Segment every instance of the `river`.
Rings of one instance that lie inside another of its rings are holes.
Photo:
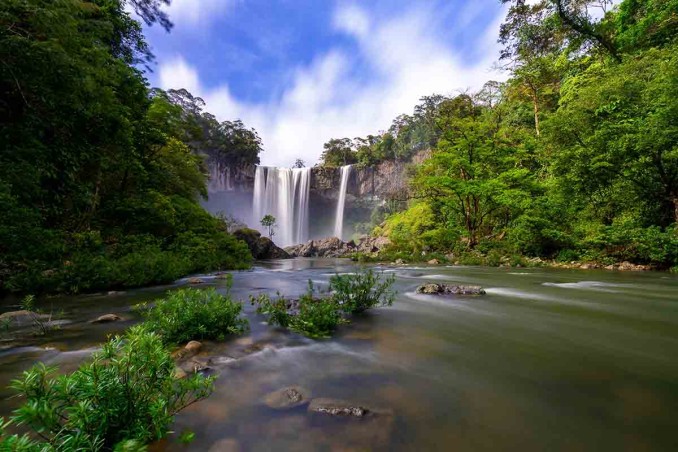
[[[340,328],[334,339],[316,341],[273,329],[246,303],[245,310],[252,326],[249,335],[219,344],[207,344],[206,352],[218,377],[214,395],[177,415],[173,436],[154,445],[151,450],[225,451],[236,442],[244,450],[678,450],[678,276],[661,273],[623,273],[600,271],[433,266],[380,267],[396,276],[397,299],[392,307],[378,308]],[[169,286],[117,294],[58,298],[43,302],[43,308],[58,307],[71,322],[63,325],[62,330],[29,346],[0,348],[0,415],[7,415],[17,402],[5,388],[11,379],[38,360],[72,369],[109,335],[137,321],[129,306],[160,296]],[[291,297],[304,291],[309,279],[323,290],[333,272],[351,272],[354,265],[349,260],[296,259],[261,263],[251,271],[234,273],[233,297],[246,300],[250,294],[280,292]],[[385,411],[385,415],[369,419],[350,419],[308,414],[304,406],[287,411],[272,410],[262,403],[265,394],[291,384],[307,388],[313,396],[341,399]],[[488,294],[481,297],[438,298],[413,293],[420,283],[436,282],[482,285]],[[87,321],[110,311],[124,316],[127,322],[91,326]],[[178,442],[180,432],[195,431],[195,440],[187,446]],[[224,281],[206,277],[207,282],[224,290]]]

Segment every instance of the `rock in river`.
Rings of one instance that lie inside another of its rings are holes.
[[[368,408],[355,404],[346,401],[326,398],[317,398],[312,400],[308,408],[308,412],[327,414],[334,416],[347,416],[360,418],[366,416],[370,411]]]
[[[308,403],[310,396],[310,391],[307,390],[298,386],[289,386],[270,393],[264,397],[265,404],[271,408],[278,409],[286,409],[300,406]]]
[[[437,295],[483,295],[487,292],[479,286],[448,285],[446,284],[431,283],[419,286],[415,291],[420,294]]]
[[[105,323],[109,323],[116,322],[121,320],[123,319],[119,316],[115,314],[105,314],[91,321],[90,323],[98,324]]]

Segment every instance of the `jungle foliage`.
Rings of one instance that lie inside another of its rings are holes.
[[[230,166],[257,162],[262,141],[239,121],[220,122],[202,110],[205,102],[184,90],[170,91],[150,90],[140,66],[153,59],[138,22],[126,12],[126,0],[7,0],[0,3],[0,212],[0,291],[76,292],[168,282],[184,274],[212,269],[246,267],[251,259],[247,247],[228,235],[221,221],[210,216],[198,204],[199,197],[206,197],[206,160]],[[171,29],[169,19],[158,7],[167,0],[129,0],[129,7],[134,8],[143,20]]]
[[[416,169],[411,181],[411,198],[406,210],[392,214],[374,232],[390,236],[393,244],[389,254],[421,259],[423,254],[455,255],[454,261],[472,257],[482,263],[501,261],[487,256],[529,256],[610,263],[624,260],[666,268],[678,265],[678,26],[678,3],[674,1],[647,1],[625,0],[613,8],[609,2],[589,2],[504,0],[509,9],[498,39],[504,46],[500,63],[511,75],[505,83],[488,82],[481,90],[437,99],[430,122],[426,137],[433,155]],[[357,162],[359,153],[355,148],[345,160]]]

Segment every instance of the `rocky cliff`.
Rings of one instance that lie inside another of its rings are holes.
[[[422,162],[430,156],[430,150],[422,150],[413,156],[410,161],[385,161],[375,166],[367,167],[354,166],[348,182],[347,193],[347,201],[351,202],[359,199],[365,201],[377,199],[381,200],[394,197],[403,197],[408,191],[407,181],[408,177],[408,169],[414,165]],[[311,191],[324,198],[333,200],[338,197],[338,189],[340,182],[340,173],[339,168],[314,167],[312,171],[311,184]]]
[[[374,199],[385,199],[391,197],[400,197],[407,192],[408,168],[425,160],[430,154],[430,150],[422,150],[413,156],[410,161],[385,161],[373,167],[366,167],[354,166],[348,182],[347,193],[349,202],[359,199],[367,200]],[[340,182],[340,168],[329,168],[317,166],[312,168],[311,175],[311,185],[310,189],[313,195],[330,200],[337,200]],[[252,192],[254,187],[255,165],[247,165],[241,167],[230,169],[233,189],[238,191]]]

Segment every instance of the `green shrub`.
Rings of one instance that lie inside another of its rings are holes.
[[[13,414],[12,422],[31,427],[41,439],[34,441],[27,436],[3,435],[0,427],[0,450],[93,451],[114,449],[117,444],[123,451],[131,442],[146,443],[162,438],[166,434],[176,412],[211,394],[213,379],[197,375],[188,379],[177,380],[174,376],[175,364],[158,335],[148,331],[139,325],[130,329],[123,337],[117,336],[104,345],[101,351],[94,353],[91,361],[84,364],[73,373],[52,378],[56,369],[39,363],[11,384],[27,402]]]
[[[332,297],[324,298],[313,298],[312,288],[306,293],[299,298],[298,314],[292,317],[290,327],[292,330],[313,338],[322,338],[329,337],[339,324],[344,323],[339,311],[339,307]]]
[[[561,262],[568,262],[575,261],[579,259],[579,255],[576,251],[569,249],[565,249],[560,251],[556,257],[556,261]]]
[[[333,297],[340,309],[347,313],[354,314],[361,313],[371,308],[379,305],[386,306],[392,305],[395,295],[391,288],[395,280],[395,276],[391,275],[382,280],[383,274],[377,274],[371,269],[361,270],[353,274],[336,275],[330,278],[330,289],[334,292]]]
[[[242,304],[232,300],[229,292],[225,296],[216,292],[215,288],[201,289],[188,288],[169,292],[165,298],[156,300],[154,306],[142,305],[138,306],[146,319],[145,324],[146,328],[159,334],[165,343],[182,343],[192,340],[215,339],[222,340],[229,334],[241,334],[249,328],[247,319],[240,317],[242,310]],[[230,279],[226,287],[228,292],[231,284]]]
[[[257,313],[266,315],[268,324],[280,326],[284,328],[288,328],[291,322],[292,316],[289,311],[290,303],[279,293],[277,299],[273,300],[267,294],[262,294],[257,297],[251,296],[250,300],[252,304],[257,306]]]
[[[252,303],[257,305],[257,312],[266,316],[268,324],[284,327],[309,337],[316,338],[322,338],[329,337],[339,324],[344,322],[340,314],[340,309],[333,297],[315,298],[314,289],[311,281],[309,281],[308,291],[301,296],[298,301],[287,300],[279,294],[277,300],[273,301],[268,295],[263,294],[258,297],[251,297]]]

